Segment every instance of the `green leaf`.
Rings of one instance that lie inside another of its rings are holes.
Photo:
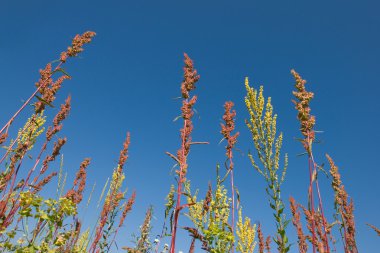
[[[60,69],[56,69],[53,73],[60,72],[69,77],[70,78],[72,77],[62,68],[58,68]]]
[[[182,115],[176,117],[174,117],[176,118],[172,121],[175,122],[179,119],[182,118]]]
[[[36,98],[43,103],[53,108],[55,107],[50,103],[45,100],[37,95],[35,95]]]

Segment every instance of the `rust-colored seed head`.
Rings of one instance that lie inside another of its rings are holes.
[[[265,244],[265,248],[267,252],[268,253],[270,253],[271,248],[270,243],[271,245],[271,237],[269,236],[267,236]]]
[[[77,175],[76,181],[79,180],[80,180],[78,187],[77,194],[77,198],[76,202],[77,204],[81,202],[83,198],[83,195],[82,195],[85,188],[86,180],[86,176],[87,174],[86,169],[90,162],[90,159],[86,158],[82,163],[80,167],[80,169]],[[76,183],[74,180],[74,185],[76,185]]]
[[[262,227],[260,223],[259,223],[257,231],[258,235],[259,245],[259,253],[264,253],[265,245],[263,233],[262,231]]]
[[[79,204],[82,201],[83,197],[83,192],[85,188],[86,183],[86,179],[87,173],[86,169],[90,163],[90,159],[86,158],[81,164],[79,169],[77,173],[76,172],[76,177],[74,181],[73,188],[66,193],[65,197],[66,197],[72,200],[75,204]]]
[[[68,96],[66,100],[65,99],[65,103],[61,105],[60,111],[58,113],[55,117],[53,122],[55,127],[56,126],[59,125],[68,115],[71,109],[71,96]]]
[[[298,209],[298,205],[295,201],[293,197],[290,197],[290,204],[292,215],[293,215],[292,222],[295,227],[297,231],[298,240],[299,252],[302,253],[306,253],[308,248],[308,246],[306,242],[306,237],[304,234],[302,227],[300,212]]]
[[[226,122],[223,124],[221,124],[221,129],[222,127],[221,133],[228,143],[226,149],[226,153],[227,157],[228,157],[232,156],[232,152],[231,152],[237,141],[237,137],[239,136],[239,132],[238,132],[233,135],[232,136],[232,132],[235,128],[235,121],[236,111],[231,109],[234,105],[234,103],[230,101],[229,101],[224,104],[225,111],[223,116],[223,120]]]
[[[60,89],[62,84],[64,80],[69,79],[70,79],[70,77],[66,75],[59,77],[56,81],[52,83],[51,91],[52,91],[54,95],[56,94],[59,89]]]
[[[56,115],[53,121],[53,127],[49,126],[49,127],[46,133],[46,138],[49,142],[52,139],[55,134],[59,132],[62,128],[62,121],[67,118],[71,109],[71,96],[68,96],[63,105],[62,103],[60,110]]]
[[[305,149],[310,150],[309,143],[315,139],[315,133],[314,129],[315,121],[315,116],[310,114],[311,109],[310,108],[310,102],[314,95],[313,93],[306,90],[305,86],[306,82],[295,70],[291,70],[291,74],[293,75],[296,82],[295,86],[297,91],[293,91],[293,95],[295,96],[297,100],[293,100],[295,107],[298,112],[298,120],[300,121],[301,127],[300,129],[306,140],[303,142]]]
[[[40,191],[44,186],[50,182],[53,177],[57,175],[57,172],[53,172],[47,176],[43,179],[37,184],[34,186],[34,190],[33,193],[36,193]]]
[[[210,204],[212,200],[212,190],[211,185],[209,182],[208,190],[206,195],[206,199],[205,197],[203,204],[203,209],[202,211],[203,215],[208,212],[209,208],[210,208]]]
[[[373,229],[377,234],[379,237],[380,235],[380,229],[375,226],[371,224],[366,224]]]
[[[132,195],[125,206],[120,219],[119,226],[120,227],[122,226],[127,215],[132,209],[132,207],[135,201],[136,196],[136,192],[134,191],[132,194]]]
[[[83,45],[91,42],[92,38],[97,34],[94,32],[88,31],[79,36],[79,34],[75,36],[70,47],[68,47],[67,51],[61,54],[61,60],[62,62],[66,61],[67,57],[74,57],[78,55],[79,53],[83,51]]]
[[[6,133],[2,133],[4,134],[0,134],[0,145],[5,142],[7,137],[8,137],[8,134]]]
[[[41,113],[45,108],[45,103],[51,103],[54,99],[54,95],[50,88],[48,87],[53,83],[52,74],[52,66],[50,63],[46,65],[45,69],[40,70],[40,78],[38,82],[34,85],[38,88],[43,100],[44,101],[37,101],[35,104],[35,112],[37,113]]]
[[[66,143],[67,139],[68,138],[59,138],[57,142],[54,143],[54,145],[52,155],[52,159],[54,160],[60,153],[60,151],[63,145]]]
[[[200,78],[197,72],[194,68],[192,60],[188,56],[187,54],[184,54],[185,60],[184,75],[184,79],[181,85],[182,98],[183,98],[181,110],[184,121],[184,127],[180,131],[182,143],[181,148],[177,152],[177,158],[180,164],[180,170],[175,171],[179,175],[181,175],[179,179],[181,181],[178,183],[182,183],[185,181],[185,177],[187,173],[187,166],[186,158],[190,150],[191,142],[191,134],[193,129],[192,118],[194,114],[193,108],[197,100],[196,96],[189,97],[189,92],[195,88],[195,84]]]
[[[188,231],[191,235],[192,237],[197,239],[202,240],[203,238],[202,234],[195,228],[188,227],[184,227],[184,229]]]
[[[68,48],[66,52],[62,52],[60,56],[60,63],[53,71],[51,63],[47,64],[44,70],[40,70],[40,77],[39,81],[35,84],[39,91],[41,95],[41,99],[35,103],[35,113],[41,113],[45,109],[45,105],[48,104],[50,105],[55,99],[55,95],[60,88],[64,80],[71,78],[67,75],[60,76],[54,83],[52,77],[55,72],[60,69],[61,64],[65,63],[68,57],[72,57],[76,56],[83,51],[83,45],[87,43],[91,42],[92,37],[95,36],[95,32],[85,32],[84,34],[75,36],[72,42],[72,45]]]
[[[181,85],[181,89],[182,97],[185,98],[189,98],[189,92],[194,89],[196,88],[195,83],[199,80],[200,76],[198,75],[196,70],[194,69],[193,62],[185,52],[184,55],[184,59],[185,57],[184,64],[185,62],[184,73],[184,79]]]
[[[118,164],[118,168],[119,172],[121,172],[125,163],[128,158],[128,150],[130,143],[130,134],[128,131],[126,139],[123,144],[123,148],[120,152],[120,155]]]
[[[71,78],[67,75],[60,76],[54,83],[52,77],[55,71],[60,70],[61,64],[65,63],[68,57],[72,57],[76,56],[83,51],[83,45],[87,43],[91,42],[92,37],[95,36],[95,32],[86,32],[81,35],[76,35],[72,42],[72,45],[68,48],[66,52],[62,52],[60,56],[60,63],[53,71],[51,63],[47,64],[44,70],[40,70],[40,78],[36,85],[41,95],[41,99],[35,103],[35,113],[41,113],[45,108],[45,104],[51,104],[55,99],[55,95],[60,88],[64,80]]]
[[[52,74],[52,67],[51,63],[48,63],[45,67],[45,68],[40,70],[40,78],[38,82],[35,85],[37,88],[40,87],[40,91],[42,91],[48,87],[52,82],[51,76]],[[42,92],[40,93],[43,94]]]
[[[330,156],[326,155],[330,165],[330,173],[333,179],[332,183],[332,187],[335,193],[335,202],[337,210],[340,213],[344,230],[345,230],[344,236],[345,240],[345,247],[348,252],[357,252],[356,241],[355,236],[356,232],[354,216],[353,212],[354,210],[354,205],[352,199],[350,201],[347,193],[344,186],[341,181],[341,177],[338,168]]]

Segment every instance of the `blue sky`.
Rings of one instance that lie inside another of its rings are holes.
[[[244,107],[244,77],[249,76],[252,86],[264,85],[266,96],[271,96],[278,116],[278,129],[284,132],[284,151],[290,155],[287,179],[283,187],[283,199],[293,196],[302,203],[306,203],[308,178],[306,157],[297,157],[303,147],[294,139],[300,136],[296,113],[291,102],[294,83],[289,70],[295,68],[308,82],[308,88],[316,93],[311,112],[317,116],[317,129],[325,132],[317,137],[323,142],[315,147],[318,163],[325,163],[324,154],[329,153],[340,168],[346,188],[355,201],[358,245],[361,252],[374,252],[379,239],[364,223],[380,226],[378,211],[380,207],[378,182],[380,175],[378,164],[379,122],[379,92],[380,26],[379,5],[378,1],[298,1],[116,1],[15,1],[1,0],[0,5],[0,68],[2,96],[0,122],[5,123],[34,89],[34,84],[38,79],[38,70],[64,50],[76,34],[91,29],[98,35],[81,56],[67,64],[67,70],[74,78],[66,83],[59,96],[61,102],[67,94],[72,94],[73,111],[65,123],[63,133],[69,140],[63,151],[65,158],[65,169],[73,174],[84,157],[92,157],[90,184],[97,182],[97,193],[114,168],[126,131],[130,131],[132,142],[126,172],[126,187],[137,190],[137,201],[133,212],[127,219],[124,231],[127,235],[136,231],[149,204],[154,204],[156,219],[153,224],[157,231],[161,227],[164,198],[174,180],[170,173],[173,163],[164,151],[175,153],[179,146],[180,121],[172,122],[179,115],[180,102],[174,99],[180,95],[179,87],[182,80],[183,53],[187,52],[194,61],[201,78],[195,92],[198,96],[197,111],[194,122],[194,140],[209,141],[210,145],[193,147],[189,159],[189,176],[194,187],[204,192],[208,181],[214,179],[216,163],[224,163],[224,143],[218,144],[221,137],[219,133],[224,100],[235,101],[237,113],[237,130],[241,133],[237,147],[242,153],[236,152],[236,183],[241,191],[243,209],[251,219],[262,223],[267,234],[273,232],[274,226],[266,199],[263,180],[250,166],[246,153],[254,148],[244,123],[247,113]],[[333,207],[328,180],[321,176],[325,205]],[[186,251],[188,246],[187,238],[182,234],[178,247]],[[129,239],[122,237],[120,245],[129,244]],[[181,216],[181,223],[187,219]]]

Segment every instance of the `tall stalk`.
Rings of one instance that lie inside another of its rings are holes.
[[[284,213],[285,206],[281,196],[281,186],[285,179],[288,162],[287,154],[285,154],[282,171],[280,174],[280,155],[283,137],[281,132],[278,136],[276,127],[277,119],[277,115],[273,113],[273,107],[269,96],[265,106],[265,99],[263,95],[263,87],[261,86],[259,91],[249,86],[248,77],[245,82],[247,93],[245,103],[250,116],[250,119],[245,122],[251,133],[257,155],[263,167],[263,169],[257,164],[252,154],[248,154],[253,167],[263,176],[267,183],[266,191],[269,198],[269,204],[274,213],[275,220],[277,229],[276,233],[277,235],[273,238],[277,246],[279,252],[284,253],[289,251],[290,247],[286,233],[286,229],[289,222]]]
[[[232,216],[230,225],[232,234],[234,234],[235,222],[235,194],[234,175],[234,171],[233,154],[232,150],[235,145],[237,141],[237,137],[239,136],[239,132],[232,135],[232,131],[234,131],[235,127],[235,121],[236,111],[231,108],[235,105],[230,100],[224,104],[225,111],[223,116],[224,124],[220,124],[222,129],[221,132],[223,136],[227,141],[226,152],[226,156],[228,161],[228,165],[226,164],[227,171],[230,175],[231,194],[232,200],[231,212]],[[234,246],[230,249],[234,252]]]
[[[308,209],[311,213],[312,223],[311,229],[313,252],[315,253],[317,247],[322,247],[325,252],[330,252],[330,249],[328,237],[329,232],[328,229],[328,225],[324,213],[323,204],[318,181],[318,166],[314,159],[312,146],[315,140],[315,132],[314,128],[315,122],[315,116],[311,115],[310,101],[315,95],[311,92],[307,91],[305,87],[306,81],[293,69],[291,73],[296,81],[295,85],[296,89],[293,94],[297,100],[292,100],[298,113],[298,118],[300,122],[300,131],[304,137],[301,141],[308,156],[309,183],[308,194],[308,203],[309,201]],[[314,187],[317,192],[317,203],[322,220],[323,230],[323,246],[318,246],[317,243],[316,227],[317,223],[316,218]]]
[[[168,153],[178,164],[180,169],[176,170],[177,178],[177,182],[176,201],[172,225],[172,229],[170,249],[170,253],[174,253],[175,251],[176,236],[178,227],[178,221],[180,212],[186,205],[181,205],[181,197],[183,194],[183,185],[186,180],[187,168],[188,170],[187,158],[192,144],[191,134],[193,129],[192,118],[194,113],[193,111],[193,107],[196,102],[197,98],[194,94],[191,98],[189,93],[196,88],[195,84],[200,78],[193,66],[193,62],[188,56],[187,54],[184,54],[184,64],[185,62],[184,71],[184,79],[181,85],[182,103],[181,111],[181,115],[183,119],[183,127],[180,131],[181,135],[181,147],[177,152],[176,156]]]

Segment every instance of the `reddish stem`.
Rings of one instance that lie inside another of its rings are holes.
[[[47,143],[46,140],[43,146],[40,151],[40,152],[32,169],[30,169],[23,185],[16,198],[17,199],[19,199],[19,196],[20,194],[28,184],[28,182],[32,173],[35,169],[39,163],[42,155],[47,146]],[[6,222],[10,220],[11,216],[12,218],[14,213],[15,214],[18,209],[20,205],[20,204],[18,201],[11,209],[4,221],[3,223],[6,224]],[[13,188],[14,187],[11,187],[11,191]]]
[[[175,249],[176,237],[178,222],[179,215],[181,204],[182,187],[184,174],[183,171],[186,164],[185,147],[186,140],[186,136],[184,133],[182,136],[181,144],[181,148],[182,156],[184,160],[180,162],[179,180],[178,183],[177,188],[177,192],[176,207],[174,211],[174,220],[172,230],[171,244],[170,249],[170,253],[175,253]],[[187,129],[187,126],[188,120],[184,119],[184,125],[183,129]]]
[[[14,120],[19,114],[29,103],[38,92],[42,85],[40,85],[33,93],[24,103],[19,109],[12,117],[3,127],[0,131],[0,134],[2,134],[5,129],[9,127]]]
[[[12,149],[15,144],[21,136],[25,131],[31,124],[33,119],[32,119],[25,127],[18,135],[16,139],[14,140],[13,141],[7,149],[6,153],[3,156],[0,160],[0,164],[4,161],[7,156]],[[34,119],[35,115],[33,115],[33,117]]]
[[[3,127],[0,131],[0,134],[2,134],[4,130],[8,128],[12,123],[14,120],[23,110],[30,102],[39,91],[43,84],[41,84],[32,94],[24,103],[19,109],[12,117]],[[52,72],[50,75],[50,78],[54,72],[59,69],[63,63],[62,60]]]
[[[330,252],[329,243],[328,245],[327,228],[326,220],[323,209],[323,204],[321,195],[319,185],[317,177],[316,179],[316,187],[319,201],[319,205],[321,212],[323,222],[324,230],[324,234],[325,240],[327,244],[326,246],[327,252],[327,253]],[[313,154],[311,151],[310,155],[311,161],[313,165],[314,169],[315,173],[317,169],[317,165],[314,160]]]
[[[232,152],[233,151],[229,150],[229,154],[230,166],[231,173],[230,177],[231,185],[232,203],[232,218],[231,223],[232,234],[234,235],[235,217],[235,197],[234,180],[234,174],[233,169],[234,165],[232,159]],[[234,247],[232,247],[232,252],[234,252]]]
[[[313,172],[311,164],[311,160],[309,156],[309,163],[308,161],[309,167],[309,199],[311,210],[312,214],[311,216],[313,220],[312,221],[312,239],[313,253],[316,253],[316,248],[315,244],[316,240],[315,228],[314,217],[314,211],[315,213],[314,206],[313,187]]]
[[[309,167],[310,180],[309,191],[309,200],[311,203],[311,208],[313,221],[312,226],[312,239],[314,243],[316,241],[315,229],[314,218],[314,211],[315,213],[314,206],[313,185],[313,175],[316,175],[317,171],[317,165],[315,162],[312,150],[310,145],[311,141],[308,134],[308,139],[307,137],[309,151],[308,153],[309,157],[308,161]],[[326,242],[325,246],[327,251],[326,252],[330,252],[329,243],[328,245],[327,228],[326,219],[324,215],[322,200],[318,181],[317,177],[315,178],[315,182],[318,198],[318,204],[321,211],[322,218],[323,222],[324,232],[324,238]],[[315,253],[316,251],[315,245],[312,242],[313,248],[313,252]]]

